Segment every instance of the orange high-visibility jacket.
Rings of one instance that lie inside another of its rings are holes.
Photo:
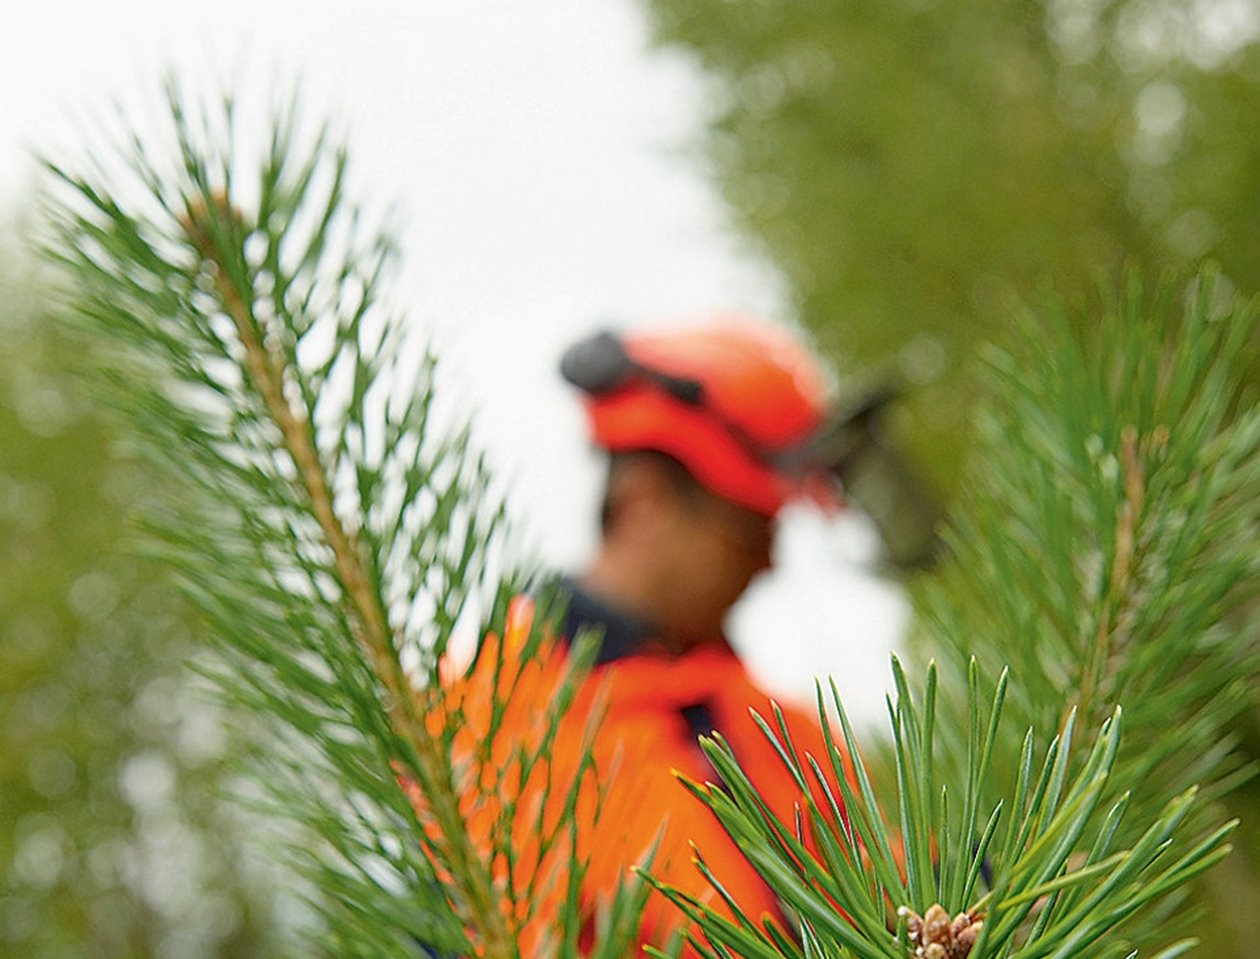
[[[677,781],[678,774],[701,783],[718,781],[696,738],[718,729],[767,805],[789,825],[801,798],[799,789],[749,712],[755,710],[774,726],[770,697],[756,686],[724,640],[672,657],[653,643],[650,631],[569,584],[572,593],[567,620],[558,626],[564,640],[588,625],[602,630],[604,637],[596,663],[584,680],[551,749],[551,777],[562,779],[575,773],[592,711],[602,715],[593,744],[593,765],[599,793],[597,819],[593,792],[578,805],[578,854],[588,862],[580,896],[584,914],[591,918],[619,883],[655,849],[650,871],[659,880],[723,908],[692,861],[697,852],[749,917],[780,916],[776,900],[709,811]],[[503,762],[510,762],[511,741],[536,738],[548,704],[542,701],[519,706],[503,717],[496,737],[504,744]],[[642,917],[640,942],[663,946],[685,919],[662,895],[652,893]],[[780,704],[799,756],[810,753],[827,769],[825,742],[814,713]],[[469,744],[483,733],[476,709],[478,681],[487,679],[480,663],[465,681],[464,708],[470,712]],[[512,633],[526,627],[531,610],[520,602],[510,615],[505,645],[510,656]],[[523,676],[540,697],[547,696],[546,665]],[[524,873],[538,865],[532,848],[520,854],[516,867]],[[473,813],[472,829],[477,829],[476,813],[491,817],[483,794]],[[541,944],[538,930],[525,930],[526,941]],[[561,905],[558,899],[540,920],[546,923]],[[532,808],[528,796],[516,798],[521,809]],[[495,682],[520,682],[515,673]]]

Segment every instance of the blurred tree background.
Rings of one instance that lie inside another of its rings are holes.
[[[1215,259],[1229,282],[1246,294],[1260,287],[1260,9],[1255,0],[1046,0],[1035,2],[904,0],[746,0],[648,0],[658,39],[693,54],[712,83],[712,115],[702,152],[738,226],[785,276],[794,311],[845,373],[876,370],[905,379],[912,395],[897,408],[893,426],[948,497],[958,484],[967,414],[975,398],[968,361],[980,340],[999,336],[1011,321],[1011,298],[1040,301],[1046,288],[1071,297],[1132,263],[1148,272]]]
[[[704,157],[738,227],[784,276],[792,308],[844,374],[890,373],[910,385],[890,424],[949,498],[960,482],[968,410],[976,398],[969,374],[976,344],[1005,334],[1015,298],[1039,300],[1047,287],[1074,299],[1130,261],[1153,271],[1214,259],[1229,284],[1247,293],[1260,289],[1260,9],[1257,0],[1056,0],[1028,4],[926,0],[648,0],[658,39],[694,54],[713,86]],[[83,346],[50,324],[44,288],[16,249],[0,249],[0,824],[0,953],[13,957],[267,955],[271,905],[244,850],[241,822],[215,796],[229,778],[223,728],[183,663],[192,651],[187,616],[154,567],[135,557],[125,516],[145,495],[146,474],[113,450],[110,429],[70,372]],[[1231,802],[1244,818],[1243,849],[1208,878],[1226,905],[1201,929],[1207,955],[1249,955],[1260,911],[1251,865],[1260,806],[1254,789]],[[1260,737],[1250,732],[1249,749],[1260,756]]]
[[[1225,285],[1250,296],[1260,288],[1260,4],[1253,0],[1046,0],[1034,3],[867,0],[833,3],[804,0],[647,0],[657,41],[693,56],[711,84],[709,125],[699,145],[702,159],[741,232],[784,276],[792,310],[850,382],[889,377],[907,388],[883,424],[949,501],[958,495],[967,453],[969,414],[978,399],[972,376],[979,343],[1008,336],[1016,302],[1043,302],[1048,292],[1078,302],[1134,264],[1149,275],[1210,260],[1220,265]],[[1244,823],[1237,853],[1209,877],[1213,913],[1195,929],[1206,955],[1250,955],[1255,940],[1258,891],[1252,859],[1260,849],[1260,791],[1254,783],[1229,801]],[[1244,734],[1250,756],[1260,756],[1255,721]],[[1253,383],[1260,369],[1254,345],[1243,362]]]
[[[187,613],[156,564],[137,558],[131,516],[153,479],[119,453],[104,415],[84,392],[74,365],[85,361],[83,344],[53,318],[49,288],[35,274],[31,257],[12,244],[0,253],[0,663],[0,954],[17,959],[248,957],[274,953],[272,892],[263,892],[268,867],[244,852],[260,836],[243,811],[224,802],[220,789],[232,781],[225,757],[230,736],[187,661],[194,651]]]

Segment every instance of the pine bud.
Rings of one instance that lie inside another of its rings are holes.
[[[907,906],[900,906],[897,911],[897,916],[906,918],[907,936],[911,945],[919,945],[921,941],[922,927],[923,925],[921,917]]]
[[[983,920],[976,920],[957,934],[954,942],[955,955],[960,958],[968,956],[983,926]]]
[[[938,944],[949,945],[952,941],[950,918],[946,910],[939,904],[932,904],[925,913],[923,919],[923,939],[926,944]]]
[[[915,950],[910,954],[916,959],[967,959],[983,926],[983,920],[975,913],[968,911],[958,913],[951,922],[948,912],[939,904],[933,904],[922,917],[906,906],[898,907],[897,915],[905,919],[908,942]]]

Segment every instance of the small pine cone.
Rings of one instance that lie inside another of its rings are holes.
[[[923,959],[950,959],[950,953],[945,945],[938,942],[934,942],[927,945],[926,949],[922,952]]]

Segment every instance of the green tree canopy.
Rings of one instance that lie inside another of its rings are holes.
[[[947,486],[956,482],[967,410],[975,397],[967,362],[975,343],[1008,327],[1011,294],[1038,302],[1046,283],[1070,297],[1132,262],[1150,268],[1185,267],[1205,257],[1220,262],[1226,279],[1247,292],[1260,286],[1260,140],[1254,134],[1260,115],[1260,12],[1251,0],[1046,0],[1034,3],[855,0],[851,2],[650,0],[659,38],[693,53],[714,82],[715,104],[704,151],[737,223],[783,272],[800,317],[845,369],[890,368],[918,389],[903,411],[918,455]]]

